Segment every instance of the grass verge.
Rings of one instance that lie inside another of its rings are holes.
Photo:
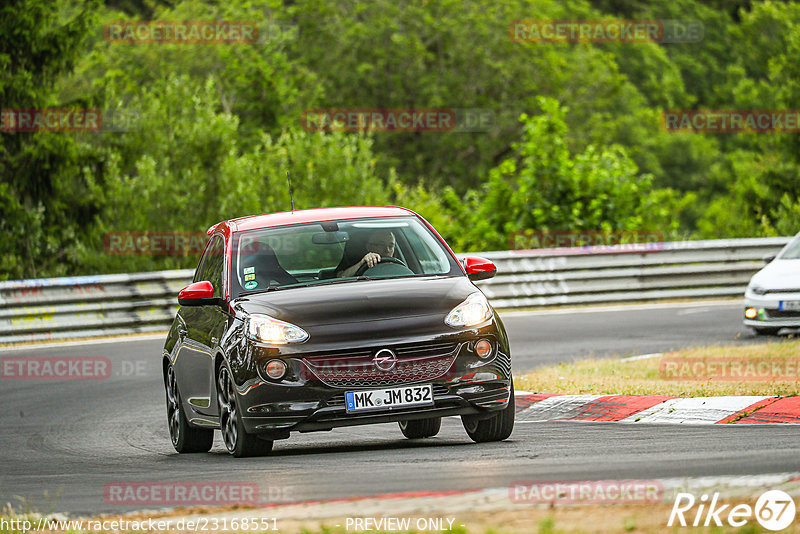
[[[800,340],[788,340],[776,343],[740,346],[720,346],[681,350],[652,358],[628,361],[614,358],[587,360],[550,366],[514,378],[516,389],[540,393],[662,395],[686,397],[736,395],[760,395],[795,396],[800,394]]]

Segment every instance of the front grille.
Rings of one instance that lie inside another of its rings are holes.
[[[766,289],[763,294],[782,293],[800,293],[800,288],[784,288],[780,289]]]
[[[381,387],[416,383],[433,380],[442,376],[448,371],[457,356],[459,343],[418,343],[376,348],[356,351],[338,351],[334,353],[312,354],[303,358],[304,364],[313,376],[330,387],[347,388]],[[394,368],[388,371],[379,370],[372,361],[378,351],[385,348],[393,350],[398,360]]]
[[[800,318],[800,310],[787,310],[767,309],[766,314],[768,318],[778,319],[783,318]]]
[[[345,397],[344,393],[340,393],[335,395],[326,401],[326,404],[331,407],[345,407]],[[449,392],[448,387],[443,385],[437,384],[432,385],[434,399],[448,394]]]

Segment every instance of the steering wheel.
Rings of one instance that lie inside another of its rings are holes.
[[[380,263],[395,263],[406,267],[406,264],[401,260],[397,258],[388,256],[381,256]],[[364,274],[367,270],[371,268],[367,263],[365,263],[356,271],[355,276],[360,276]]]

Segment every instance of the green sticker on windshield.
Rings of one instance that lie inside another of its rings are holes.
[[[249,281],[244,284],[244,287],[249,290],[250,289],[256,288],[258,284],[256,281]]]

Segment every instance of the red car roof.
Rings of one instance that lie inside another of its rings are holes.
[[[272,227],[323,221],[372,217],[387,217],[417,215],[412,211],[401,207],[335,207],[331,208],[307,209],[250,216],[220,222],[210,227],[207,233],[211,234],[219,227],[224,233]]]

